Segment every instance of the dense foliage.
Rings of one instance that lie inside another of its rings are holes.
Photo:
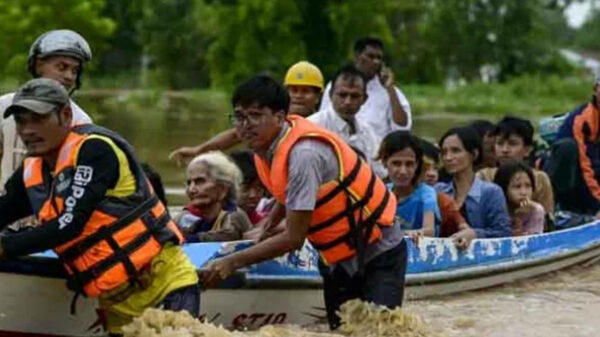
[[[576,40],[578,45],[589,49],[598,48],[597,39],[600,19],[591,20],[584,26],[586,32],[575,39],[562,14],[569,1],[544,0],[284,0],[44,0],[3,0],[0,4],[0,77],[22,79],[27,76],[24,66],[28,48],[37,35],[52,28],[70,28],[78,31],[88,39],[94,51],[94,58],[87,81],[96,86],[125,87],[164,87],[176,89],[199,87],[230,88],[240,80],[258,72],[266,72],[281,77],[289,66],[299,60],[306,59],[318,65],[328,77],[341,65],[352,60],[352,43],[356,38],[367,35],[381,38],[386,46],[386,62],[396,71],[398,80],[407,83],[440,83],[449,78],[476,80],[480,78],[482,66],[487,66],[494,70],[494,77],[501,82],[517,75],[547,73],[562,74],[570,69],[557,54],[557,49]]]

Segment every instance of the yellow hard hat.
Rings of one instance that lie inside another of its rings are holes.
[[[302,85],[318,87],[323,93],[324,87],[324,79],[322,74],[318,67],[311,63],[306,61],[300,61],[290,67],[285,76],[284,84],[285,86],[296,85]]]

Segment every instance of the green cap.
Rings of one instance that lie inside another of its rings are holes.
[[[23,110],[30,111],[40,114],[47,114],[54,110],[63,106],[69,102],[69,96],[65,88],[58,82],[51,79],[43,78],[37,78],[29,81],[19,88],[13,98],[12,104],[4,111],[4,119],[13,114]]]

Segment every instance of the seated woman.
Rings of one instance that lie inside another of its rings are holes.
[[[184,207],[183,212],[177,216],[175,220],[185,236],[187,242],[220,241],[230,241],[242,239],[243,233],[251,227],[251,223],[245,212],[236,206],[237,197],[239,186],[242,180],[240,171],[234,163],[222,152],[216,151],[199,155],[189,163],[186,173],[186,193],[191,202]]]
[[[459,249],[464,249],[469,247],[470,243],[475,237],[475,233],[470,227],[462,215],[456,203],[451,196],[440,192],[436,192],[437,198],[437,204],[440,211],[441,219],[439,219],[439,228],[437,237],[450,237],[455,243]],[[432,143],[421,141],[421,146],[423,149],[423,166],[422,181],[433,187],[437,181],[437,166],[439,158],[436,147]]]
[[[479,238],[507,237],[511,235],[511,225],[506,203],[504,196],[500,187],[492,183],[483,181],[475,177],[474,167],[481,161],[481,140],[476,131],[470,127],[458,127],[447,131],[441,138],[439,143],[441,150],[443,165],[447,172],[452,175],[451,183],[436,183],[436,189],[440,192],[448,194],[454,198],[463,216]]]
[[[536,181],[533,171],[529,166],[520,161],[513,161],[502,165],[497,171],[495,175],[494,182],[500,186],[504,192],[508,206],[512,221],[512,232],[513,236],[528,235],[542,233],[544,229],[545,217],[545,211],[542,205],[532,200],[534,190]]]
[[[398,203],[396,215],[407,235],[414,235],[435,236],[435,219],[440,217],[436,199],[436,192],[432,187],[419,180],[423,166],[423,154],[417,138],[413,136],[407,131],[394,131],[383,139],[378,156],[387,170],[390,181],[389,187],[397,197]]]
[[[408,235],[415,236],[421,235],[428,236],[438,236],[451,237],[459,249],[463,249],[468,247],[475,234],[464,221],[451,197],[437,192],[423,180],[431,163],[424,162],[424,154],[421,149],[422,141],[405,131],[395,131],[385,137],[379,152],[379,157],[388,171],[391,182],[389,186],[398,199],[397,216]]]
[[[248,216],[253,225],[255,225],[266,216],[269,212],[259,211],[258,208],[259,204],[266,194],[266,191],[259,178],[254,163],[253,154],[248,151],[234,151],[230,156],[243,174],[243,180],[240,187],[238,202],[239,206]]]

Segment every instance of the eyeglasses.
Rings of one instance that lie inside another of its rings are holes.
[[[263,118],[265,114],[259,112],[255,112],[251,111],[246,115],[239,113],[231,113],[228,115],[229,121],[234,127],[239,127],[245,125],[246,123],[250,125],[257,125],[261,123]]]

